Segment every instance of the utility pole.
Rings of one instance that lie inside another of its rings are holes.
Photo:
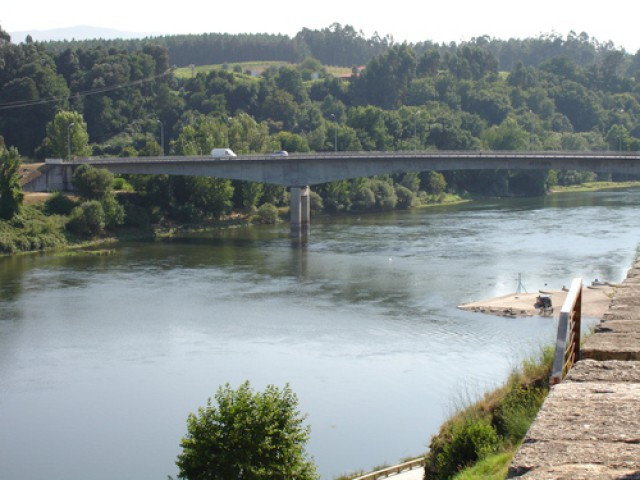
[[[68,129],[67,127],[68,133],[67,138],[68,156],[67,160],[70,160],[71,158],[71,141],[70,137],[71,127],[72,127],[76,124],[73,122],[72,122],[68,124]]]

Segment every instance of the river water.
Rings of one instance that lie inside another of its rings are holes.
[[[0,259],[0,480],[161,479],[178,472],[174,464],[188,416],[228,381],[234,388],[248,378],[255,389],[289,382],[311,427],[310,451],[324,480],[348,472],[422,453],[443,420],[457,408],[505,380],[511,369],[555,338],[555,320],[538,317],[514,319],[486,316],[457,309],[458,304],[514,292],[519,272],[528,291],[569,285],[574,276],[620,282],[634,258],[640,235],[640,190],[553,195],[548,198],[482,201],[451,207],[367,215],[315,219],[307,246],[292,246],[286,225],[230,229],[167,242],[121,244],[111,256],[64,256],[49,254]]]

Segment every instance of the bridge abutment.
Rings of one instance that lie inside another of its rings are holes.
[[[296,237],[308,235],[310,224],[310,189],[308,185],[303,187],[290,187],[290,229],[292,237]]]
[[[23,190],[30,192],[43,192],[66,191],[73,191],[72,179],[74,166],[69,165],[45,163],[38,168],[32,180],[23,185]]]

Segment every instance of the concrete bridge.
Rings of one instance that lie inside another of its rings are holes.
[[[25,191],[70,191],[73,169],[82,164],[88,164],[106,169],[119,174],[157,174],[201,176],[268,183],[285,186],[291,189],[291,218],[292,232],[308,229],[310,218],[309,186],[338,180],[408,172],[462,170],[573,170],[640,175],[640,152],[554,152],[550,151],[526,152],[494,151],[416,151],[411,152],[354,152],[295,154],[287,156],[255,155],[244,155],[229,159],[215,159],[209,156],[177,156],[110,158],[78,158],[68,161],[49,159],[40,169],[41,175],[24,186]]]

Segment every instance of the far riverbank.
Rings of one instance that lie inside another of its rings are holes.
[[[640,181],[611,182],[600,181],[596,182],[591,182],[575,185],[565,185],[567,186],[556,185],[550,188],[549,192],[550,194],[571,192],[583,192],[615,189],[636,188],[640,188]]]

